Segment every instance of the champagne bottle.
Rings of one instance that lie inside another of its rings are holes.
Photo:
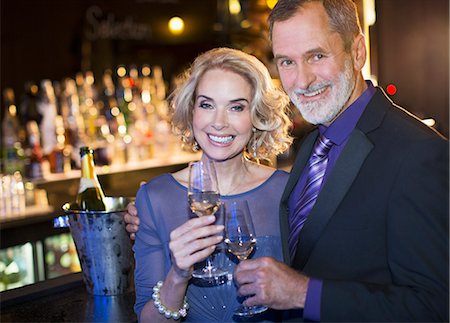
[[[104,201],[105,196],[98,180],[94,167],[93,150],[88,147],[80,147],[81,167],[81,176],[78,194],[77,195],[76,201],[81,210],[90,211],[105,211],[106,207]]]

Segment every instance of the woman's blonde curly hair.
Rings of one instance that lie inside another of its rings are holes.
[[[197,85],[206,71],[213,69],[220,69],[233,72],[245,78],[251,84],[253,97],[250,104],[252,125],[255,131],[246,146],[245,158],[262,159],[268,160],[271,156],[280,154],[288,149],[293,139],[289,134],[292,124],[288,116],[289,108],[289,99],[282,89],[276,87],[265,65],[255,57],[239,50],[221,47],[210,50],[198,56],[190,67],[180,76],[178,85],[168,98],[172,114],[172,124],[174,132],[182,137],[183,142],[193,148],[196,144],[192,127],[194,102]]]

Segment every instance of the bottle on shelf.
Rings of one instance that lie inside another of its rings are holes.
[[[77,193],[76,201],[80,209],[86,211],[105,211],[106,208],[104,200],[105,196],[97,177],[94,166],[94,161],[93,150],[88,147],[84,146],[80,148],[81,166],[81,175],[78,194]]]
[[[55,133],[56,133],[55,120],[57,113],[56,98],[52,83],[49,79],[45,79],[41,81],[40,95],[37,103],[37,107],[42,119],[39,125],[41,136],[42,145],[42,149],[44,156],[48,156],[52,151],[56,144],[57,143]]]
[[[132,93],[128,85],[128,79],[126,76],[126,70],[124,66],[120,66],[117,70],[117,82],[115,85],[115,99],[110,95],[108,102],[112,118],[109,122],[110,131],[114,138],[111,142],[113,147],[113,156],[111,162],[113,164],[123,164],[128,161],[127,152],[127,146],[131,143],[132,139],[128,132],[127,118],[126,114],[128,113],[128,102],[131,101]],[[110,82],[109,81],[110,76],[109,71],[104,75],[104,81]]]
[[[15,99],[13,88],[6,88],[3,92],[3,101],[5,110],[5,115],[2,124],[2,160],[1,158],[2,166],[2,171],[6,174],[13,174],[17,171],[24,172],[24,154],[23,145],[26,135],[24,130],[19,121],[17,114],[17,108],[15,104]]]
[[[64,125],[63,117],[60,115],[56,115],[54,122],[55,124],[55,130],[54,134],[56,142],[51,152],[47,156],[50,166],[50,173],[64,173],[69,172],[71,168],[70,149],[67,149],[67,144]]]
[[[124,98],[128,103],[125,116],[127,128],[127,134],[130,136],[126,146],[127,154],[127,162],[132,162],[140,160],[140,148],[144,143],[144,130],[148,128],[145,112],[141,95],[142,89],[142,79],[139,75],[138,69],[134,66],[131,66],[129,70],[129,77],[125,83]],[[125,142],[126,138],[124,138]]]
[[[98,126],[97,121],[99,116],[99,112],[97,90],[95,87],[95,80],[94,75],[92,71],[85,71],[84,77],[77,75],[77,79],[75,89],[79,102],[79,111],[84,123],[84,128],[86,140],[86,144],[90,146],[95,145],[96,141],[96,134]]]
[[[22,124],[26,125],[30,120],[36,121],[39,125],[41,122],[43,117],[39,110],[38,106],[39,96],[39,86],[33,81],[28,81],[25,85],[25,92],[21,99],[20,104],[20,108],[18,111],[19,117],[22,123]]]
[[[161,66],[157,65],[153,67],[153,79],[155,86],[155,93],[156,97],[159,102],[164,102],[166,98],[166,85],[163,76],[163,72]]]
[[[71,148],[71,158],[73,162],[72,168],[80,168],[80,161],[78,153],[80,147],[87,145],[86,141],[84,120],[80,112],[79,99],[77,92],[75,79],[65,78],[64,83],[64,89],[62,93],[61,104],[61,112],[66,130],[66,138]]]
[[[119,112],[118,106],[115,94],[115,85],[112,76],[112,71],[108,69],[104,71],[101,84],[99,86],[98,95],[98,99],[96,102],[98,112],[98,116],[96,119],[96,129],[95,144],[90,147],[95,148],[96,160],[97,165],[107,165],[111,164],[114,153],[114,143],[115,139],[114,134],[117,134],[118,125],[116,117]]]
[[[154,131],[157,118],[155,108],[152,102],[153,97],[155,94],[154,87],[154,83],[151,77],[151,67],[148,65],[143,65],[141,71],[142,75],[141,88],[141,94],[142,107],[141,112],[143,116],[136,126],[141,133],[141,141],[138,145],[139,147],[139,155],[141,160],[153,158],[154,152]]]
[[[117,102],[116,95],[115,85],[113,80],[112,71],[108,69],[104,71],[102,77],[102,81],[100,86],[99,95],[99,100],[103,103],[102,109],[102,113],[107,119],[109,123],[113,117],[111,109],[118,106]]]
[[[155,155],[157,156],[164,157],[176,153],[175,148],[176,150],[177,140],[171,131],[170,120],[170,113],[168,103],[166,99],[167,87],[163,77],[163,71],[161,66],[155,65],[153,68],[153,75],[152,79],[153,83],[153,89],[152,104],[154,105],[157,118],[156,122],[153,126],[154,132],[154,137]]]
[[[26,158],[25,163],[25,177],[29,179],[38,179],[43,177],[43,154],[42,149],[40,143],[40,131],[37,122],[33,120],[28,121],[26,126],[28,135],[28,146],[25,150],[25,154]]]
[[[11,210],[12,214],[23,214],[25,211],[26,206],[25,191],[24,183],[22,177],[21,172],[17,171],[12,175],[11,196]]]

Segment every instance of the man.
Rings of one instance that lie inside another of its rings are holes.
[[[379,88],[364,80],[361,71],[366,59],[364,38],[360,30],[355,6],[351,0],[279,0],[269,18],[273,53],[283,87],[306,120],[319,126],[303,142],[282,199],[280,209],[280,220],[285,260],[291,267],[267,257],[242,262],[236,269],[234,278],[242,295],[255,295],[246,300],[246,305],[264,304],[276,309],[293,310],[286,318],[328,321],[448,321],[448,142],[411,115],[392,103]],[[313,174],[321,183],[310,182],[308,160],[319,135],[330,141],[321,175]],[[302,197],[315,185],[319,188],[309,196]],[[305,212],[302,208],[308,203],[314,205]]]
[[[253,295],[245,301],[245,305],[265,304],[272,308],[286,310],[286,320],[355,321],[448,321],[448,142],[413,116],[391,102],[379,88],[364,80],[361,71],[366,59],[366,51],[355,7],[351,0],[279,0],[269,18],[273,52],[283,86],[306,120],[318,126],[302,143],[280,206],[280,222],[285,264],[268,257],[242,261],[233,275],[242,295]],[[319,158],[315,147],[327,147]]]

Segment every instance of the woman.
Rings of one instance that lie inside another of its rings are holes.
[[[289,100],[283,92],[274,86],[268,71],[264,65],[254,57],[238,50],[226,48],[217,48],[198,56],[169,99],[173,114],[172,121],[174,128],[186,144],[202,150],[202,159],[215,161],[221,197],[224,202],[242,199],[248,200],[254,221],[258,244],[255,256],[264,254],[264,249],[270,249],[272,256],[281,259],[281,249],[278,219],[279,202],[288,174],[249,160],[267,159],[286,150],[292,141],[288,133],[291,123],[287,115]],[[186,321],[233,321],[233,310],[237,304],[236,288],[232,281],[219,285],[207,287],[198,286],[190,279],[193,266],[214,252],[216,245],[223,240],[217,234],[223,231],[223,226],[214,224],[215,216],[189,219],[187,199],[188,168],[172,174],[164,174],[154,178],[140,188],[136,198],[136,206],[141,220],[134,247],[136,262],[135,278],[136,298],[135,310],[140,321],[168,321],[157,309],[167,309],[167,315],[174,319],[185,314],[183,308],[186,295],[190,307],[186,317]],[[225,265],[231,274],[236,264],[225,256]],[[261,320],[269,319],[273,312],[269,311],[257,317]]]

